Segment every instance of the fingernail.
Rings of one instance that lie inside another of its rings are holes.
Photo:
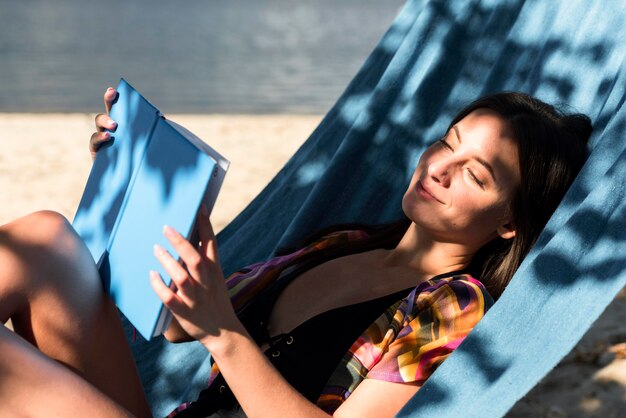
[[[157,279],[159,278],[159,274],[155,271],[154,270],[150,270],[149,274],[151,279]]]
[[[208,217],[209,215],[208,209],[206,205],[207,204],[202,203],[200,209],[201,215],[205,217]]]
[[[163,234],[168,238],[174,238],[176,234],[173,228],[167,225],[164,225],[163,228]]]
[[[111,119],[110,118],[107,122],[107,125],[110,127],[114,127],[116,126],[116,122]]]
[[[112,87],[108,87],[107,90],[107,92],[110,92],[114,90]]]
[[[156,255],[160,255],[164,253],[165,253],[165,249],[159,245],[158,244],[154,244],[153,250]]]

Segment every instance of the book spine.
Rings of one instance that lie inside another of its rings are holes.
[[[141,158],[134,169],[130,179],[116,220],[111,232],[106,248],[110,250],[111,244],[114,240],[126,206],[136,179],[145,158],[147,149],[148,149],[153,136],[154,131],[158,121],[162,116],[158,110],[155,118],[149,131],[148,137],[141,153]]]

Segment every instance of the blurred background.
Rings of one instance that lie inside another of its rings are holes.
[[[280,113],[317,114],[326,112],[354,75],[402,6],[404,0],[318,0],[311,2],[287,0],[220,0],[152,1],[0,0],[0,112],[95,112],[101,109],[101,94],[108,85],[115,85],[120,77],[125,78],[167,113]]]
[[[232,162],[211,218],[218,232],[253,199],[306,139],[351,80],[401,8],[405,0],[188,0],[184,1],[0,0],[0,225],[41,208],[55,210],[72,220],[92,164],[86,145],[94,129],[94,115],[103,110],[102,94],[123,76],[166,115],[200,136]],[[586,417],[625,416],[626,388],[626,346],[623,326],[626,315],[626,290],[622,292],[588,334],[551,374],[509,413],[508,417]]]
[[[92,163],[86,147],[94,128],[94,114],[103,111],[102,94],[108,86],[116,86],[122,76],[165,114],[186,127],[220,151],[232,164],[211,217],[218,232],[264,187],[306,139],[351,80],[401,8],[404,0],[318,0],[311,2],[284,0],[188,0],[181,2],[154,0],[123,1],[31,0],[20,1],[0,0],[0,224],[39,209],[53,209],[72,220]]]

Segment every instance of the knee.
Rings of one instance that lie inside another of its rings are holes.
[[[4,225],[0,226],[0,299],[6,302],[7,295],[14,295],[23,294],[25,289],[33,282],[37,270],[46,269],[50,267],[52,259],[56,258],[53,253],[57,245],[67,248],[67,243],[71,242],[71,227],[64,217],[54,212],[46,211],[31,214]]]
[[[62,215],[56,212],[50,211],[38,211],[18,219],[4,226],[4,232],[14,241],[27,246],[31,245],[36,246],[62,246],[76,238],[75,234],[68,220]]]
[[[24,289],[31,291],[42,288],[51,289],[80,288],[79,281],[99,283],[94,262],[88,250],[66,218],[56,212],[48,211],[39,211],[31,214],[0,227],[0,282],[4,276],[5,282],[10,284],[14,293],[24,293]],[[3,288],[0,284],[0,295]]]
[[[59,236],[63,235],[68,232],[71,228],[69,221],[62,215],[53,211],[45,210],[41,211],[35,212],[22,218],[25,224],[29,224],[34,229],[36,229],[44,235]]]
[[[19,262],[27,270],[46,265],[50,260],[69,256],[81,246],[80,240],[65,217],[55,212],[49,211],[39,211],[23,217],[0,227],[0,258],[11,258]]]

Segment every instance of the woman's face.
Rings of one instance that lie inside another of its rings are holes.
[[[508,239],[516,235],[510,212],[512,199],[520,183],[520,177],[517,146],[505,121],[495,113],[486,109],[479,109],[472,112],[452,127],[442,139],[429,147],[422,155],[402,202],[403,211],[412,221],[430,233],[434,238],[451,242],[481,246],[498,236]]]

